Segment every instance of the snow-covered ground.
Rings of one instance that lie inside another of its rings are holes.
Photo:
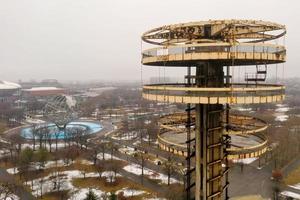
[[[26,123],[31,124],[41,124],[46,122],[43,120],[30,118],[26,118],[25,122],[26,120]]]
[[[144,175],[151,179],[157,180],[161,181],[162,184],[167,184],[168,180],[168,176],[164,174],[156,172],[147,168],[144,168]],[[124,167],[123,168],[123,169],[129,172],[137,175],[141,175],[142,174],[142,170],[140,165],[134,164],[130,164]],[[170,182],[171,184],[175,183],[179,183],[180,181],[176,180],[178,179],[170,178]]]
[[[84,159],[80,160],[79,159],[79,163],[85,165],[91,165],[95,164],[91,161]]]
[[[287,115],[275,115],[276,117],[275,116],[275,121],[279,121],[281,122],[288,121],[286,120],[290,117]]]
[[[274,115],[275,117],[275,121],[283,122],[287,120],[289,117],[290,116],[286,115],[286,111],[287,113],[290,109],[287,105],[283,104],[278,104],[276,105],[277,109],[276,107]]]
[[[17,174],[19,172],[17,168],[10,168],[6,170],[9,174]],[[0,199],[1,199],[1,198],[0,197]]]
[[[118,194],[122,192],[124,193],[122,194],[126,197],[138,196],[143,194],[146,193],[145,191],[141,190],[132,189],[128,188],[124,188],[122,189],[117,191],[116,194]]]
[[[5,149],[0,149],[0,158],[5,156],[9,154],[11,152],[9,150]]]
[[[288,185],[291,187],[296,189],[300,191],[300,183],[293,185]]]
[[[99,174],[94,172],[86,173],[85,174],[81,171],[77,170],[67,170],[69,171],[65,171],[59,172],[59,179],[61,184],[60,189],[63,190],[67,190],[76,191],[79,189],[72,185],[72,179],[75,178],[82,178],[85,176],[86,178],[91,177],[99,177]],[[36,196],[40,195],[41,187],[42,187],[43,194],[54,191],[55,189],[55,174],[51,174],[47,176],[42,178],[34,179],[32,182],[33,184],[32,193],[35,197]],[[110,182],[112,176],[113,178],[114,176],[114,172],[108,171],[104,172],[103,172],[101,176],[106,178],[107,182]],[[112,178],[112,182],[116,179]],[[115,175],[118,176],[122,176],[119,174]],[[42,186],[41,184],[42,181]]]
[[[60,185],[60,190],[71,190],[71,196],[68,200],[81,200],[85,198],[89,190],[88,188],[77,188],[72,185],[72,179],[77,178],[84,178],[84,172],[77,170],[69,170],[67,171],[63,171],[58,174]],[[56,178],[56,174],[54,173],[45,177],[33,180],[32,183],[33,184],[32,191],[33,196],[39,196],[41,192],[41,187],[43,194],[55,191],[55,180],[56,182],[56,186],[58,182]],[[116,194],[123,192],[124,196],[127,197],[136,196],[141,195],[146,193],[146,191],[140,190],[131,189],[127,187],[117,191]],[[106,171],[101,174],[101,177],[105,177],[107,182],[115,182],[115,175],[113,171]],[[101,190],[97,189],[91,189],[99,198],[106,193]],[[99,173],[91,172],[89,173],[85,173],[86,178],[91,177],[99,177]],[[116,177],[120,177],[120,174],[116,174]],[[27,183],[31,186],[31,181]]]
[[[104,160],[110,160],[112,158],[114,160],[123,160],[119,158],[114,156],[111,156],[111,154],[105,153],[104,154]],[[97,153],[97,159],[102,160],[103,160],[103,153],[99,153],[98,155]]]
[[[116,136],[112,136],[111,138],[115,140],[130,140],[134,139],[138,137],[138,133],[135,131],[131,131],[133,132],[126,133]]]
[[[134,142],[133,145],[136,146],[142,143],[140,142],[142,141],[138,140]]]
[[[252,108],[238,107],[234,108],[239,111],[252,111]]]
[[[20,199],[17,195],[13,194],[6,195],[4,194],[0,194],[0,199],[3,200],[19,200]]]
[[[89,192],[89,189],[85,188],[81,188],[83,189],[79,189],[73,192],[72,193],[70,198],[68,199],[71,200],[81,200],[85,198],[87,193]],[[94,193],[96,195],[99,197],[101,197],[105,192],[102,191],[97,189],[91,189]]]
[[[24,149],[28,147],[32,149],[33,149],[33,144],[25,143],[26,144],[22,144],[21,149]],[[57,148],[60,149],[66,147],[64,146],[69,144],[65,144],[64,142],[58,142],[57,144]],[[51,149],[54,151],[56,148],[55,140],[53,140],[51,145]],[[49,150],[50,148],[50,146],[47,142],[46,146],[44,142],[43,141],[42,147],[47,149]],[[38,149],[39,147],[39,142],[40,141],[36,140],[35,148]]]
[[[55,167],[59,167],[66,166],[66,162],[65,164],[64,160],[59,160],[55,161],[47,161],[44,166],[45,169]]]
[[[119,151],[120,152],[124,154],[131,155],[135,154],[137,151],[135,151],[135,149],[131,147],[125,146],[123,147],[118,149]]]
[[[259,158],[246,158],[244,159],[234,159],[233,162],[236,163],[250,164]]]
[[[1,143],[10,144],[9,142],[1,138],[0,137],[0,141]]]
[[[280,193],[280,194],[284,196],[293,198],[294,199],[300,199],[300,195],[296,193],[288,191],[284,191]]]

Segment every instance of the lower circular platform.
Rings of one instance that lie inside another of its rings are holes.
[[[267,138],[261,133],[267,129],[268,125],[263,121],[254,117],[238,115],[230,115],[230,123],[231,125],[227,133],[224,129],[224,134],[228,134],[231,138],[231,142],[230,147],[226,149],[229,153],[229,158],[232,159],[248,158],[257,157],[261,155],[267,151]],[[172,152],[178,155],[187,156],[186,131],[185,127],[186,117],[186,113],[176,113],[171,115],[167,115],[161,118],[160,123],[160,131],[158,137],[158,143],[160,148],[164,150]],[[191,134],[191,138],[194,138],[195,134],[195,127],[191,127],[192,129]],[[195,116],[196,115],[192,114],[192,121],[195,120]]]

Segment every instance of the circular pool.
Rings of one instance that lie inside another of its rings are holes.
[[[74,128],[84,129],[85,130],[87,134],[93,134],[98,132],[102,130],[103,128],[104,127],[100,124],[96,122],[78,121],[74,121],[76,122],[72,122],[68,123],[65,129],[66,130],[59,130],[57,126],[53,123],[49,123],[45,125],[41,125],[42,127],[46,126],[50,133],[48,137],[52,139],[63,139],[72,137],[72,134],[67,134],[71,132],[70,130]],[[33,131],[32,127],[26,127],[21,130],[21,136],[26,139],[33,139],[33,136],[32,131]],[[37,138],[38,138],[38,136],[34,136]]]

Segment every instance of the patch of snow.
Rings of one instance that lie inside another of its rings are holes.
[[[5,170],[10,174],[17,174],[19,172],[17,168],[10,168]],[[1,199],[1,198],[0,197],[0,199]]]
[[[5,140],[0,138],[0,142],[7,144],[9,144],[11,143]]]
[[[106,171],[102,173],[101,176],[106,178],[106,181],[109,182],[115,182],[115,177],[119,177],[121,177],[121,175],[117,173],[116,176],[114,175],[116,174],[112,171]]]
[[[5,196],[5,194],[0,194],[0,199],[3,200],[1,199],[6,200],[19,200],[20,199],[17,195],[13,194],[8,194],[10,195]]]
[[[1,149],[0,152],[0,157],[4,156],[10,153],[10,151],[6,149]]]
[[[287,112],[291,109],[288,107],[278,107],[280,108],[276,108],[275,111],[275,112],[284,113],[282,112]]]
[[[293,185],[288,185],[291,187],[295,189],[300,190],[300,183]]]
[[[73,192],[70,198],[68,199],[71,200],[81,200],[87,197],[86,196],[86,195],[89,191],[89,189],[85,188],[81,189],[76,190],[78,191]],[[105,192],[102,191],[97,189],[91,189],[94,193],[95,194],[100,198]]]
[[[26,118],[26,120],[25,121],[30,124],[41,124],[46,122],[43,120],[38,119]]]
[[[151,179],[156,180],[162,181],[160,182],[163,184],[167,184],[168,180],[168,176],[164,174],[159,173],[144,167],[144,175]],[[141,175],[142,173],[142,169],[140,165],[134,164],[130,164],[122,168],[124,169],[124,170],[137,175]],[[170,178],[170,182],[171,184],[175,183],[179,183],[180,181],[176,180],[178,179]]]
[[[125,147],[127,146],[120,148],[119,147],[119,152],[130,155],[132,155],[138,151],[135,151],[135,149],[131,147]]]
[[[282,122],[286,121],[289,117],[288,115],[278,115],[275,117],[275,121],[279,121]]]
[[[129,197],[138,196],[143,194],[146,193],[145,191],[141,190],[132,189],[128,188],[124,188],[122,189],[117,191],[116,194],[118,194],[122,192],[123,192],[124,197]]]
[[[136,131],[132,131],[132,132],[121,134],[123,135],[113,136],[111,137],[112,139],[117,140],[130,140],[134,139],[138,137],[138,133]]]
[[[45,164],[44,168],[47,169],[47,168],[60,167],[65,166],[65,164],[64,160],[59,160],[55,161],[47,161]]]
[[[237,107],[236,110],[241,111],[252,111],[252,108],[251,108]]]
[[[45,177],[32,180],[33,185],[32,190],[32,194],[35,196],[39,196],[40,194],[40,190],[42,187],[43,194],[54,191],[55,190],[54,183],[55,178],[55,174],[51,174]],[[73,178],[83,178],[83,174],[82,171],[76,170],[68,170],[70,171],[65,171],[59,172],[59,179],[61,184],[60,189],[61,190],[74,190],[74,187],[71,182]],[[96,177],[99,175],[96,173],[87,173],[86,172],[85,177]]]
[[[91,165],[95,164],[91,161],[84,159],[83,159],[79,161],[81,164],[86,165]]]
[[[274,113],[275,119],[275,121],[283,122],[287,120],[289,117],[289,116],[285,114],[285,113],[289,111],[290,109],[287,105],[283,104],[279,104],[275,105],[278,107],[275,110],[275,115]]]
[[[250,158],[238,159],[234,159],[233,162],[236,163],[250,164],[256,160],[257,160],[256,156],[255,158]]]
[[[136,146],[140,144],[141,143],[140,140],[138,140],[134,142],[133,145]]]
[[[282,195],[287,197],[291,197],[295,199],[300,199],[300,195],[296,193],[288,191],[284,191],[280,193]]]
[[[111,154],[105,153],[104,154],[104,159],[103,158],[103,153],[99,153],[98,155],[97,153],[97,159],[102,160],[109,160],[112,158],[114,160],[123,160],[119,158],[114,156],[111,156]]]
[[[33,149],[33,144],[25,143],[26,144],[22,144],[21,149],[24,149],[28,147],[32,149]],[[57,142],[57,147],[58,149],[63,148],[65,147],[65,143],[63,142],[59,142],[58,144]],[[55,141],[53,141],[53,143],[51,144],[51,148],[54,152],[56,148],[56,146]],[[50,148],[50,146],[47,142],[46,146],[43,142],[42,147],[43,147],[49,150]],[[39,143],[40,142],[36,141],[35,148],[38,149],[39,147]],[[68,145],[67,143],[66,145]]]

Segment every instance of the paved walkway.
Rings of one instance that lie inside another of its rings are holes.
[[[230,183],[229,190],[229,196],[232,197],[248,195],[258,195],[258,194],[265,198],[272,198],[273,194],[272,190],[273,184],[272,180],[270,179],[272,175],[272,170],[270,166],[268,165],[260,169],[257,169],[257,163],[255,162],[252,164],[248,165],[244,165],[243,172],[241,172],[241,170],[240,166],[236,165],[231,168],[230,167],[229,178]]]

